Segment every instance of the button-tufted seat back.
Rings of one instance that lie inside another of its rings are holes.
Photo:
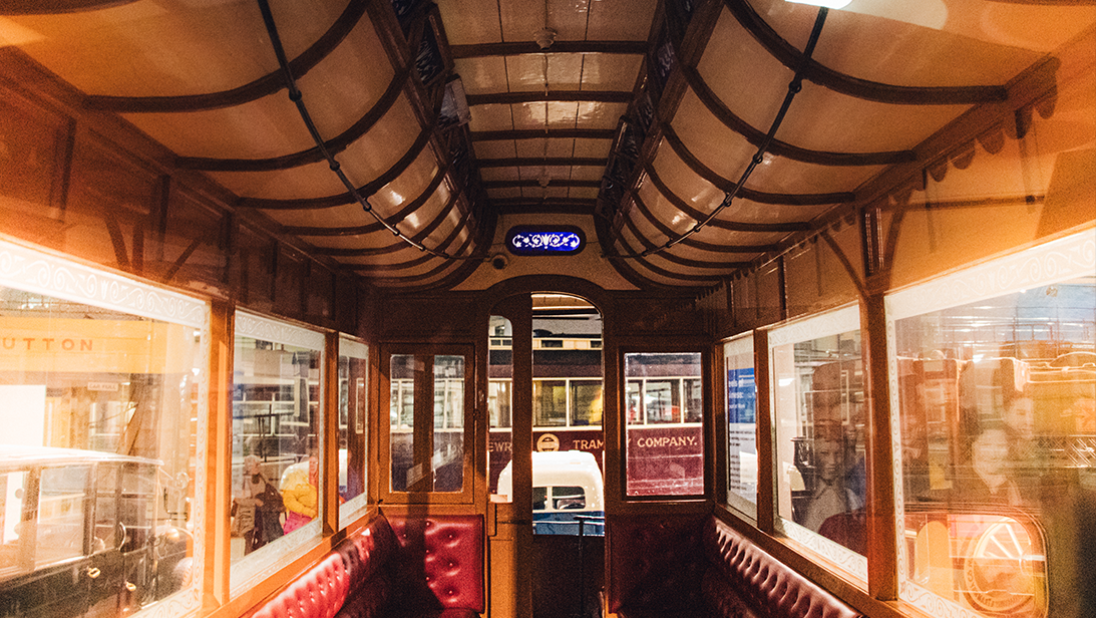
[[[705,523],[703,544],[708,560],[732,589],[737,591],[758,614],[778,618],[863,618],[859,613],[834,596],[762,550],[725,523],[710,516]],[[706,596],[715,592],[709,588],[710,584],[706,577],[705,586]],[[728,604],[736,609],[741,606],[733,601]],[[726,616],[742,615],[731,611]]]
[[[701,547],[703,515],[682,516],[611,516],[606,525],[610,559],[608,588],[610,611],[625,616],[691,615],[682,612],[704,613],[700,585],[706,565]]]
[[[401,549],[401,582],[421,582],[410,602],[446,610],[458,610],[479,613],[484,611],[485,603],[484,580],[484,525],[481,515],[413,518],[390,518],[390,524]],[[447,615],[459,615],[451,611]]]
[[[345,568],[342,557],[336,553],[332,553],[275,597],[254,614],[253,618],[332,618],[345,601],[350,588],[350,579]]]

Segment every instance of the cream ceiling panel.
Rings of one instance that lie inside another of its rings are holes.
[[[493,93],[507,92],[506,69],[507,59],[501,56],[488,56],[486,57],[464,58],[454,60],[454,71],[461,76],[461,81],[466,93],[471,95]]]
[[[652,21],[657,3],[655,0],[596,0],[591,3],[587,34],[588,40],[648,40]]]
[[[639,55],[601,54],[584,54],[584,60],[582,66],[582,90],[626,91],[630,92],[634,89],[643,58]]]
[[[442,12],[443,24],[449,43],[453,45],[489,43],[495,43],[503,41],[498,13],[498,0],[445,0]]]
[[[510,104],[491,104],[489,105],[475,105],[470,108],[470,122],[469,126],[471,131],[485,131],[510,130],[515,128]]]
[[[20,47],[54,73],[87,94],[123,96],[167,96],[208,93],[235,88],[279,69],[257,5],[246,0],[234,0],[225,2],[137,2],[103,10],[51,15],[5,17],[34,34]],[[278,24],[294,24],[280,29],[287,57],[295,58],[327,30],[345,7],[345,2],[330,3],[319,0],[273,0],[272,11]]]

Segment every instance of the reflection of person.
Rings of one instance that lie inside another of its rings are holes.
[[[1022,502],[1018,484],[1010,477],[1009,464],[1010,448],[1006,426],[996,422],[986,422],[972,443],[969,466],[958,474],[954,487],[955,498],[962,502],[998,504],[1017,506]]]
[[[814,531],[819,531],[824,521],[832,516],[857,510],[863,506],[863,502],[853,490],[846,486],[846,452],[842,426],[835,423],[821,423],[815,426],[815,438],[813,443],[814,475],[814,488],[802,518],[801,525]]]
[[[317,515],[318,497],[318,461],[315,456],[311,456],[308,461],[308,478],[297,476],[290,479],[288,484],[282,491],[285,506],[288,512],[283,531],[288,534],[310,521]]]
[[[1035,433],[1035,425],[1034,402],[1031,397],[1017,396],[1010,402],[1005,411],[1003,418],[1010,441],[1010,447],[1013,459],[1018,461],[1030,459],[1034,455],[1033,448]]]
[[[244,471],[241,492],[236,499],[238,507],[237,516],[241,517],[242,509],[249,509],[253,512],[252,527],[245,531],[241,531],[245,539],[245,554],[250,552],[282,536],[280,516],[284,509],[281,496],[274,485],[260,472],[258,457],[251,455],[244,458]]]

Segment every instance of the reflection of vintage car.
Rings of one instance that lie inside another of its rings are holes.
[[[158,526],[157,511],[159,461],[82,450],[4,445],[0,447],[0,616],[37,616],[57,618],[80,616],[118,616],[168,595],[182,587],[191,561],[187,556],[187,535],[172,526]]]
[[[603,483],[600,469],[592,454],[582,451],[532,452],[533,492],[533,512],[534,530],[536,534],[579,535],[578,517],[584,517],[583,534],[597,536],[604,535]],[[507,497],[511,494],[512,482],[512,463],[508,463],[499,475],[498,494]]]

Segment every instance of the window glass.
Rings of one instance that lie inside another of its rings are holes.
[[[535,427],[561,427],[567,425],[567,395],[566,382],[562,380],[534,380],[533,385],[533,414]]]
[[[463,486],[463,469],[464,435],[463,425],[464,407],[464,381],[465,375],[464,356],[434,356],[435,431],[433,438],[433,456],[431,460],[435,475],[434,491],[445,492],[459,492]]]
[[[500,475],[510,461],[512,454],[511,442],[512,412],[512,326],[509,320],[500,316],[490,316],[489,322],[488,397],[489,434],[488,457],[490,497],[493,502],[510,502],[511,493],[502,494],[498,492]]]
[[[552,506],[553,510],[563,510],[584,509],[586,505],[584,488],[580,487],[569,487],[562,486],[551,488],[552,494]]]
[[[237,313],[233,388],[231,545],[232,585],[236,588],[281,557],[306,545],[320,533],[319,519],[321,476],[320,455],[323,445],[321,439],[320,390],[324,338],[322,334],[244,313]]]
[[[399,354],[389,357],[391,386],[390,415],[391,421],[389,438],[390,442],[390,458],[391,472],[390,487],[392,491],[407,491],[413,481],[409,475],[413,466],[415,385],[416,369],[415,356]],[[420,374],[425,367],[420,362],[418,368]],[[416,478],[421,478],[422,474],[417,474]]]
[[[1078,616],[1091,614],[1093,580],[1086,567],[1092,552],[1092,513],[1096,512],[1096,456],[1096,287],[1090,239],[1085,263],[1084,241],[1073,238],[953,275],[925,287],[887,297],[889,327],[893,329],[891,370],[898,380],[891,406],[895,413],[895,448],[901,455],[898,476],[899,521],[906,543],[900,547],[904,597],[924,608],[926,603],[983,616]],[[1049,281],[1030,280],[1030,276],[1043,273]]]
[[[756,390],[752,334],[724,343],[724,355],[727,427],[727,504],[752,518],[756,518],[757,465],[756,424]]]
[[[367,380],[368,376],[368,347],[364,344],[345,337],[340,337],[338,366],[339,400],[339,478],[338,489],[340,496],[340,526],[346,526],[366,506],[368,434]]]
[[[627,496],[675,495],[701,495],[704,490],[704,458],[703,427],[701,422],[688,422],[680,406],[686,398],[686,383],[701,380],[701,355],[697,353],[626,353],[625,358],[626,397],[628,406],[627,445]],[[690,390],[688,398],[700,397],[701,393]],[[702,406],[702,402],[692,404]]]
[[[572,411],[572,426],[600,426],[602,422],[602,384],[600,380],[570,380],[570,404]]]
[[[778,513],[785,533],[854,575],[866,580],[866,545],[865,532],[866,466],[864,432],[865,414],[858,307],[850,307],[773,331],[770,336],[776,442]]]
[[[31,568],[27,563],[32,554],[29,550],[27,536],[29,526],[26,519],[30,514],[28,510],[27,487],[29,472],[6,472],[0,474],[0,549],[0,577],[6,577]]]
[[[204,495],[204,443],[209,306],[196,299],[0,241],[0,255],[12,268],[0,269],[0,467],[0,573],[39,571],[25,581],[37,586],[64,587],[67,603],[90,604],[88,577],[73,578],[72,565],[61,575],[58,564],[77,558],[118,563],[123,528],[129,531],[127,571],[105,568],[93,587],[105,592],[98,598],[131,612],[160,601],[186,587],[190,593],[175,595],[171,603],[182,613],[198,611],[200,577],[193,576],[196,535],[206,524],[194,501]],[[122,464],[138,466],[141,483],[119,486]],[[29,614],[51,613],[29,601],[21,609]],[[37,593],[9,588],[4,592],[30,599]],[[135,587],[122,595],[127,580]]]
[[[464,475],[465,357],[457,355],[426,355],[392,354],[389,359],[389,376],[391,384],[389,443],[391,476],[389,488],[395,492],[459,492],[463,489]]]
[[[644,389],[644,406],[647,424],[670,423],[680,423],[682,419],[680,405],[680,380],[652,380],[645,380]]]
[[[85,503],[90,466],[75,466],[62,468],[47,468],[42,471],[39,483],[38,514],[35,559],[36,568],[83,555],[85,535]]]

